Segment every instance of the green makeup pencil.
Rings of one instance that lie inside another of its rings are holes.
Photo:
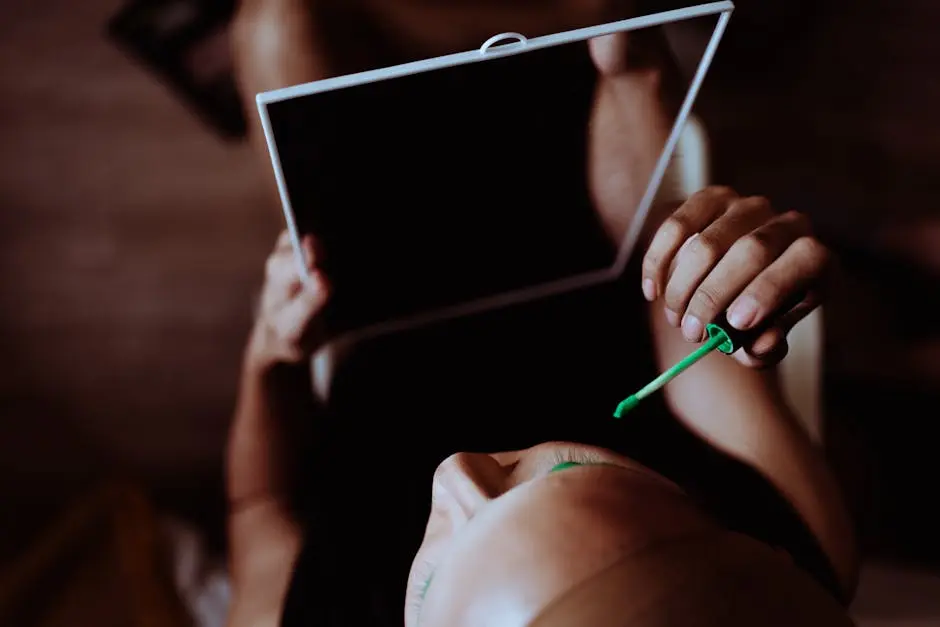
[[[641,401],[660,389],[687,369],[715,350],[728,355],[734,353],[742,344],[742,334],[731,327],[722,316],[721,322],[710,324],[706,328],[708,338],[700,347],[634,394],[621,401],[614,412],[614,417],[619,419],[638,405]]]

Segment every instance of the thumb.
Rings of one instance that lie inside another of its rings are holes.
[[[328,299],[329,290],[323,278],[315,274],[313,279],[309,282],[305,282],[298,294],[277,312],[272,323],[282,341],[293,345],[304,354],[309,354],[318,349],[324,339],[322,333],[322,311]]]

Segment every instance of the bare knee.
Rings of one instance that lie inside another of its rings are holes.
[[[246,99],[252,99],[256,93],[323,78],[322,65],[311,12],[308,8],[307,0],[243,0],[240,4],[233,22],[231,43],[237,81]]]

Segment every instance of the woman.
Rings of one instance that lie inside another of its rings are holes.
[[[491,613],[492,595],[447,573],[481,571],[456,554],[510,556],[480,525],[462,525],[469,517],[495,517],[492,528],[542,549],[548,562],[523,564],[511,581],[521,583],[583,551],[575,576],[548,581],[516,598],[538,599],[523,612],[511,602],[503,603],[522,625],[559,604],[562,614],[579,595],[576,580],[613,581],[629,572],[630,538],[662,544],[662,530],[714,538],[665,564],[684,568],[729,541],[725,554],[752,566],[732,572],[767,572],[766,547],[773,547],[797,565],[774,590],[810,590],[807,607],[850,598],[855,584],[856,564],[851,527],[832,477],[785,404],[770,369],[786,353],[786,331],[814,307],[828,256],[798,214],[777,215],[763,198],[739,198],[732,190],[711,187],[677,209],[664,207],[650,218],[645,254],[618,283],[356,345],[338,367],[326,407],[316,403],[310,389],[309,356],[321,345],[318,318],[329,297],[329,278],[318,272],[313,240],[304,240],[313,283],[299,281],[287,238],[282,236],[271,258],[259,316],[246,349],[240,394],[229,445],[230,551],[235,594],[232,625],[400,624],[404,598],[408,624],[459,624],[458,616],[485,626],[473,606]],[[601,221],[614,242],[629,224],[639,185],[644,185],[669,125],[661,98],[662,73],[658,64],[632,64],[625,37],[591,41],[589,54],[599,72],[589,177]],[[330,64],[306,6],[295,0],[265,1],[242,32],[242,83],[255,91],[321,78],[343,64]],[[703,361],[618,423],[609,417],[618,400],[682,357],[702,338],[702,327],[724,311],[738,328],[770,327],[734,358],[716,355]],[[563,510],[580,518],[536,534],[511,524],[520,507],[563,521]],[[605,539],[588,552],[581,543],[562,545],[558,529],[580,528]],[[547,473],[545,460],[612,464]],[[665,503],[641,522],[626,499]],[[626,133],[616,127],[608,113],[626,108]],[[439,471],[433,506],[426,485],[444,459]],[[460,589],[475,590],[464,605],[450,603]],[[603,486],[624,488],[606,506]],[[570,508],[572,498],[604,506]],[[486,451],[494,454],[460,456],[458,451]],[[435,47],[424,40],[421,55]]]

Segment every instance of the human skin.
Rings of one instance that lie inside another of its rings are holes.
[[[457,454],[443,462],[433,477],[432,506],[425,539],[412,567],[405,603],[405,627],[525,626],[563,614],[567,621],[553,624],[660,625],[665,617],[684,625],[745,625],[747,620],[759,620],[762,624],[851,625],[842,608],[807,575],[798,570],[783,551],[775,551],[750,538],[724,530],[671,483],[654,472],[607,450],[568,443],[547,443],[527,450],[497,454]],[[612,569],[623,585],[617,595],[596,594]],[[556,464],[577,459],[581,465],[554,472]],[[737,620],[725,614],[732,606]],[[759,604],[745,597],[761,598]],[[741,576],[753,584],[741,584]]]
[[[442,462],[434,477],[432,487],[432,508],[423,544],[416,555],[405,601],[405,623],[407,627],[446,625],[526,625],[548,604],[578,583],[600,572],[626,553],[639,551],[657,541],[716,531],[716,526],[686,501],[680,490],[653,472],[605,450],[565,443],[548,443],[528,450],[491,455],[460,453]],[[551,473],[553,465],[569,460],[587,460],[590,464]]]

